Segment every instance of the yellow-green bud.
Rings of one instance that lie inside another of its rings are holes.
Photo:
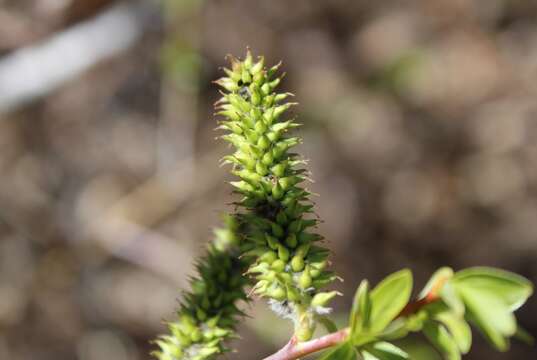
[[[336,291],[333,291],[329,292],[322,292],[315,295],[312,300],[311,303],[312,306],[320,306],[324,307],[327,303],[337,295],[340,294]]]
[[[271,152],[268,152],[263,155],[262,160],[263,164],[267,165],[268,166],[272,164],[274,159]]]
[[[285,241],[288,246],[292,248],[294,248],[297,246],[298,242],[297,238],[295,234],[291,233],[286,239]]]
[[[263,135],[258,139],[257,145],[261,150],[265,150],[269,148],[271,144],[271,142],[269,138],[267,136]]]
[[[294,272],[299,272],[303,270],[304,268],[304,261],[302,257],[298,255],[296,255],[292,258],[291,263],[291,267]]]
[[[278,256],[282,261],[287,262],[290,256],[289,250],[284,246],[280,244],[278,247]]]
[[[267,295],[271,298],[272,298],[278,301],[282,301],[286,299],[286,294],[287,296],[286,290],[282,287],[278,285],[269,290]]]
[[[268,174],[268,170],[266,166],[266,165],[261,162],[258,161],[256,164],[256,171],[259,175],[264,176]]]
[[[279,242],[278,241],[276,238],[268,234],[265,234],[265,237],[268,244],[271,249],[276,250],[278,249]],[[273,232],[274,234],[274,231]]]
[[[285,263],[283,260],[279,259],[277,259],[271,264],[271,268],[275,270],[277,272],[282,272],[285,268]]]
[[[262,255],[260,256],[259,260],[266,263],[271,264],[278,258],[278,255],[273,251],[267,251]]]
[[[278,224],[276,223],[272,223],[271,225],[272,229],[272,233],[275,237],[279,238],[283,237],[284,233],[284,231],[282,227]]]
[[[280,177],[284,176],[286,167],[284,164],[279,163],[271,168],[271,171],[275,176]]]
[[[309,273],[309,270],[306,268],[302,273],[299,278],[299,281],[298,281],[300,288],[305,289],[306,289],[310,287],[312,283],[312,279]]]

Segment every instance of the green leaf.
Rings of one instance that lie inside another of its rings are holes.
[[[379,336],[381,338],[385,340],[394,340],[402,338],[406,336],[409,332],[407,325],[408,318],[398,318],[391,322],[384,330]]]
[[[438,323],[431,321],[429,321],[424,324],[423,330],[424,334],[428,339],[443,355],[445,359],[450,360],[460,360],[461,357],[458,346],[445,327]]]
[[[508,340],[505,338],[513,335],[516,331],[516,320],[506,304],[500,299],[481,289],[474,289],[467,286],[458,286],[456,287],[466,306],[466,315],[469,320],[476,325],[487,338],[494,347],[501,351],[506,351],[509,346]]]
[[[533,291],[533,285],[529,280],[519,275],[503,270],[487,267],[475,267],[463,270],[456,273],[453,280],[457,287],[460,284],[477,290],[489,292],[504,302],[512,312],[522,306]]]
[[[462,317],[465,311],[465,307],[462,301],[456,291],[451,281],[448,281],[443,287],[440,293],[441,298],[449,307],[456,314]]]
[[[363,280],[360,284],[355,294],[352,306],[349,322],[351,331],[350,332],[350,337],[354,338],[356,334],[360,333],[363,328],[367,327],[371,309],[371,302],[369,292],[369,284],[367,280]]]
[[[354,347],[352,343],[348,341],[346,341],[334,349],[325,354],[317,360],[355,360],[357,356],[357,352]]]
[[[432,319],[436,320],[446,327],[462,354],[466,354],[470,349],[472,341],[472,335],[470,327],[464,318],[449,310],[452,310],[444,304],[441,303],[431,304],[428,310],[431,312]]]
[[[400,360],[409,359],[408,354],[399,348],[392,344],[387,342],[377,342],[370,345],[365,346],[361,352],[364,360]]]
[[[420,293],[418,298],[423,298],[432,290],[439,290],[433,288],[439,284],[445,284],[453,275],[453,270],[448,267],[442,267],[435,272]]]
[[[380,333],[401,311],[408,302],[411,294],[412,286],[412,274],[407,268],[390,275],[382,281],[372,290],[370,295],[371,303],[371,310],[369,322],[369,329],[371,333]]]

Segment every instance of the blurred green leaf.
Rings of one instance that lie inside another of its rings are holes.
[[[357,352],[351,342],[347,341],[327,353],[317,360],[355,360],[357,356]]]
[[[386,342],[377,342],[370,345],[365,346],[361,353],[364,359],[365,360],[400,360],[409,359],[408,354],[401,349],[394,345],[390,343]]]
[[[369,329],[371,333],[380,333],[401,311],[408,302],[412,291],[412,275],[409,269],[405,269],[390,275],[378,284],[370,293],[371,305],[371,310],[369,322]]]
[[[521,307],[533,291],[533,285],[529,280],[517,274],[502,270],[488,267],[474,267],[457,272],[452,280],[456,286],[463,285],[466,287],[482,291],[490,292],[496,297],[500,299],[513,311]]]
[[[448,281],[443,287],[440,293],[440,296],[445,303],[449,306],[454,313],[460,316],[464,316],[465,308],[463,303],[456,291],[451,281]]]
[[[470,349],[472,341],[472,335],[470,327],[463,317],[459,316],[450,309],[447,305],[440,303],[435,303],[430,306],[429,310],[433,319],[439,322],[446,327],[462,354],[466,354]]]
[[[464,286],[458,285],[457,290],[461,296],[466,306],[466,317],[479,328],[495,348],[501,351],[506,351],[509,346],[508,340],[505,338],[513,335],[516,331],[516,320],[506,304],[498,297],[490,296],[490,293],[481,289],[475,289],[468,286]]]
[[[349,322],[351,331],[350,332],[350,337],[354,339],[354,335],[359,333],[364,327],[367,327],[371,309],[371,303],[369,291],[369,284],[367,280],[363,280],[360,284],[355,294],[352,306]]]
[[[385,340],[393,340],[400,339],[404,337],[409,333],[409,329],[407,325],[408,318],[400,318],[396,319],[389,324],[379,336],[381,338]]]
[[[458,346],[445,327],[438,323],[431,321],[429,321],[424,324],[423,331],[424,334],[428,339],[443,355],[445,359],[450,360],[460,360],[461,357]]]

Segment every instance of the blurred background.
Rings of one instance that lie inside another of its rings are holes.
[[[517,272],[537,283],[537,2],[530,0],[426,0],[404,1],[330,0],[259,1],[237,0],[39,0],[0,0],[0,359],[149,360],[150,339],[163,330],[162,319],[171,318],[195,257],[201,254],[231,200],[228,169],[218,167],[218,159],[230,150],[215,138],[212,104],[219,95],[211,81],[220,76],[226,54],[244,55],[246,45],[272,63],[283,60],[287,75],[281,88],[296,94],[304,144],[299,150],[311,160],[318,213],[324,221],[320,229],[334,253],[333,266],[346,281],[335,286],[346,294],[336,302],[335,313],[345,315],[358,282],[365,277],[374,282],[402,267],[414,269],[418,289],[438,266],[449,265],[456,269],[476,265],[495,266]],[[291,325],[274,317],[259,300],[246,308],[249,315],[240,328],[243,339],[233,344],[240,352],[229,354],[228,359],[260,359],[287,341]],[[466,359],[537,359],[537,350],[514,341],[510,353],[497,354],[476,334],[474,347]],[[535,296],[519,313],[521,325],[537,335],[537,303]],[[403,344],[418,359],[438,359],[417,337]]]

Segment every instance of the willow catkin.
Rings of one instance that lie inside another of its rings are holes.
[[[231,183],[242,197],[238,204],[243,209],[239,217],[248,230],[243,256],[253,258],[248,271],[256,280],[253,292],[268,299],[274,309],[283,316],[291,318],[295,324],[295,336],[302,341],[311,338],[315,327],[316,315],[323,314],[330,310],[325,306],[338,292],[320,292],[324,287],[336,278],[334,273],[326,270],[329,251],[318,243],[323,238],[314,231],[318,221],[312,214],[313,208],[309,192],[302,184],[306,179],[305,162],[296,154],[291,152],[292,148],[301,142],[300,138],[290,135],[290,131],[300,125],[286,115],[288,109],[296,103],[285,101],[292,94],[275,92],[283,76],[276,75],[280,64],[266,69],[262,56],[255,63],[249,50],[244,61],[231,57],[231,69],[224,69],[227,76],[215,81],[223,88],[222,97],[216,104],[217,114],[224,117],[219,127],[227,132],[221,137],[234,146],[234,153],[223,158],[224,162],[232,164],[232,173],[240,179]]]
[[[203,360],[210,359],[228,350],[224,342],[233,336],[238,317],[243,313],[237,308],[237,301],[246,300],[244,288],[248,280],[242,275],[247,267],[245,260],[239,259],[240,249],[240,225],[234,217],[228,216],[225,221],[226,227],[215,230],[215,239],[209,246],[207,253],[196,265],[198,276],[191,279],[191,290],[183,294],[176,320],[168,323],[169,334],[160,336],[155,342],[160,349],[153,352],[153,356],[161,360]]]

